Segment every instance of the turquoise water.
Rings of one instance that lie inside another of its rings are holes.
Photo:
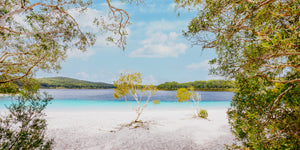
[[[129,109],[128,104],[124,100],[120,99],[114,99],[112,96],[114,90],[108,89],[87,90],[59,89],[51,90],[41,90],[41,92],[46,92],[52,95],[54,98],[48,106],[47,109]],[[160,104],[155,104],[150,101],[147,106],[147,109],[182,109],[191,108],[190,104],[186,102],[182,103],[176,101],[178,100],[175,97],[176,91],[159,91],[155,96],[153,96],[152,100],[156,99],[160,99]],[[206,91],[204,92],[199,92],[202,96],[202,100],[200,103],[200,108],[228,108],[230,105],[231,96],[235,95],[231,92],[210,92]],[[5,109],[5,105],[9,105],[13,102],[12,98],[6,97],[2,97],[0,100],[0,109]],[[129,98],[128,103],[133,106],[137,105],[135,101]]]

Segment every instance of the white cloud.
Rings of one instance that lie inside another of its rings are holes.
[[[98,31],[99,29],[93,22],[95,18],[99,18],[100,16],[104,17],[106,14],[102,11],[97,10],[95,9],[87,8],[83,13],[78,10],[80,9],[76,9],[77,8],[73,9],[69,9],[68,11],[76,20],[81,28],[85,28],[82,30],[87,30]]]
[[[189,65],[186,66],[187,69],[198,70],[199,69],[204,70],[208,70],[210,66],[209,64],[209,60],[207,60],[197,63],[193,63]]]
[[[99,27],[96,26],[93,22],[95,18],[103,18],[106,22],[110,22],[110,21],[106,15],[107,15],[105,12],[94,9],[88,8],[82,13],[78,11],[80,10],[76,9],[69,9],[68,12],[75,18],[83,32],[89,32],[96,33],[96,41],[93,47],[88,48],[87,52],[83,52],[77,49],[68,50],[67,53],[68,58],[81,58],[84,60],[86,60],[91,56],[95,55],[97,51],[107,47],[115,47],[117,46],[112,43],[107,41],[105,37],[112,36],[112,33],[100,33]]]
[[[208,80],[227,80],[227,78],[222,76],[214,75],[209,75],[208,78]]]
[[[149,2],[142,4],[144,5],[139,5],[138,8],[139,12],[144,13],[148,13],[151,12],[149,13],[153,12],[157,12],[156,5],[156,4],[150,2],[152,1],[147,1]]]
[[[87,79],[91,76],[87,73],[85,72],[79,72],[75,74],[77,75],[75,76],[77,76],[82,79]]]
[[[124,2],[120,2],[114,1],[109,3],[111,4],[111,6],[121,9],[122,9],[126,8],[126,4]],[[108,5],[108,3],[106,2],[102,3],[99,5],[105,8],[109,8]]]
[[[110,72],[111,71],[100,70],[100,71],[92,73],[83,72],[79,72],[75,74],[74,78],[77,78],[81,80],[84,80],[96,82],[101,82],[110,83],[112,84],[115,79],[116,81],[116,79],[118,75],[118,73]]]
[[[173,2],[172,2],[168,4],[158,4],[153,1],[146,1],[148,2],[141,4],[143,5],[139,5],[137,10],[138,10],[142,13],[150,13],[154,14],[169,13],[175,13],[176,11],[175,6],[177,5]],[[184,9],[183,9],[181,10],[186,10]]]
[[[168,32],[181,31],[186,27],[189,22],[188,20],[184,21],[186,20],[167,21],[163,19],[162,20],[147,22],[138,22],[133,24],[133,26],[136,26],[140,28],[141,28],[144,32],[146,28],[146,31],[151,32],[161,32],[166,31]]]
[[[149,84],[147,85],[151,84],[154,85],[158,85],[158,82],[153,75],[147,75],[149,76],[145,76],[143,79],[143,84]]]
[[[96,53],[94,49],[89,49],[86,51],[84,51],[84,52],[77,49],[69,49],[67,52],[67,58],[81,58],[83,60],[87,60],[88,58]]]
[[[112,82],[116,80],[118,75],[119,75],[119,73],[108,71],[100,71],[97,73],[93,74],[92,79],[93,77],[93,80],[101,82],[104,82],[113,84],[114,83]]]
[[[176,5],[173,1],[173,3],[170,3],[167,8],[170,10],[174,10],[173,11],[176,9]]]
[[[169,37],[171,38],[169,39],[175,40],[178,36],[179,35],[175,32],[170,32]]]
[[[15,21],[21,25],[25,28],[27,29],[31,29],[31,27],[27,21],[26,20],[26,16],[22,14],[18,14],[13,16],[14,21]]]
[[[148,38],[142,41],[141,43],[144,47],[134,50],[136,51],[131,52],[129,56],[132,57],[141,57],[154,58],[173,57],[178,57],[180,53],[181,54],[184,54],[188,47],[184,43],[180,43],[176,42],[177,38],[177,33],[173,32],[168,33],[170,34],[165,34],[161,32],[158,32],[154,33],[148,32],[147,35]]]
[[[130,53],[129,57],[139,57],[154,58],[173,57],[177,57],[181,54],[185,53],[188,47],[182,40],[184,40],[179,33],[181,32],[181,30],[185,28],[187,22],[183,21],[184,20],[171,21],[167,21],[163,19],[162,20],[147,22],[138,22],[133,24],[135,30],[133,30],[133,36],[141,38],[144,38],[144,40],[139,42],[141,46]],[[146,30],[146,35],[145,33]]]

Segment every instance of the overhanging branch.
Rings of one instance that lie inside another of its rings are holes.
[[[39,63],[44,59],[46,55],[45,55],[38,60],[27,70],[25,74],[19,77],[14,78],[5,80],[4,81],[0,81],[0,84],[5,83],[16,81],[25,77],[28,76],[33,68],[39,64],[37,63]]]

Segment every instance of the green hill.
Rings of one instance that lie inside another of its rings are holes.
[[[100,89],[113,88],[115,87],[111,84],[106,83],[102,82],[93,82],[81,80],[65,77],[51,77],[47,78],[39,78],[35,79],[41,84],[40,88],[49,88],[54,89],[58,88],[77,89]]]
[[[39,78],[35,79],[41,84],[40,88],[44,88],[57,89],[61,88],[70,89],[101,89],[116,88],[111,84],[110,84],[102,82],[93,82],[81,80],[65,77],[50,77],[48,78]],[[158,90],[176,90],[180,88],[187,88],[191,86],[192,86],[196,89],[194,90],[209,91],[233,91],[234,89],[234,85],[233,81],[217,80],[210,80],[206,81],[198,81],[182,83],[178,83],[174,81],[172,82],[166,82],[157,86]]]

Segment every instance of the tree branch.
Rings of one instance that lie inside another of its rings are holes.
[[[291,67],[295,69],[300,72],[300,67],[299,69],[300,64],[295,65],[291,64],[282,64],[277,66],[273,65],[263,65],[261,66],[268,67],[274,69],[281,69],[287,67]]]
[[[39,61],[40,63],[42,59],[44,59],[46,55],[45,55],[38,60],[29,68],[25,74],[19,77],[14,78],[2,81],[0,81],[0,85],[2,83],[6,83],[11,82],[24,78],[26,76],[28,76],[33,68],[38,65]]]
[[[273,111],[280,100],[284,95],[294,87],[297,85],[295,84],[292,85],[287,88],[289,89],[287,89],[278,96],[274,102],[270,110],[271,111]]]
[[[21,53],[11,53],[5,52],[0,58],[0,63],[3,63],[9,56],[20,55],[24,55],[31,54],[29,52]]]
[[[267,80],[271,82],[278,83],[300,83],[300,79],[297,78],[292,80],[274,80],[268,77],[266,76],[268,75],[262,74],[264,75],[259,74],[257,75],[256,75],[250,78],[259,77],[261,77],[266,79]]]
[[[75,24],[78,30],[82,35],[83,33],[80,28],[78,23],[74,18],[74,17],[70,15],[70,14],[63,10],[58,7],[65,4],[67,4],[68,3],[63,3],[61,4],[57,3],[57,5],[52,5],[41,3],[36,3],[24,8],[22,8],[11,12],[6,14],[5,16],[1,17],[1,19],[3,18],[4,20],[13,15],[17,13],[19,13],[19,14],[25,11],[30,10],[37,6],[42,6],[50,8],[57,10],[62,13],[66,15],[71,18],[71,19]],[[15,31],[6,27],[2,26],[0,26],[3,30],[6,30],[13,33],[20,34],[24,34],[28,36],[36,34],[45,33],[43,34],[52,33],[58,32],[57,30],[46,32],[36,32],[24,33],[17,31]]]
[[[110,0],[106,0],[109,8],[115,17],[116,19],[116,13],[119,13],[120,15],[120,20],[118,26],[118,33],[120,37],[119,42],[120,40],[121,46],[124,40],[124,34],[121,32],[122,28],[125,28],[129,21],[130,17],[128,13],[124,10],[119,8],[117,8],[111,5]],[[126,18],[125,22],[123,22],[123,14],[125,14]],[[124,50],[124,46],[122,46],[123,48]],[[110,28],[109,30],[111,30]]]
[[[279,95],[273,103],[271,108],[270,109],[268,116],[267,114],[267,119],[264,124],[265,125],[270,121],[272,114],[272,112],[276,107],[282,97],[289,91],[294,87],[297,85],[295,84],[292,85],[287,88],[289,89],[287,89]]]

